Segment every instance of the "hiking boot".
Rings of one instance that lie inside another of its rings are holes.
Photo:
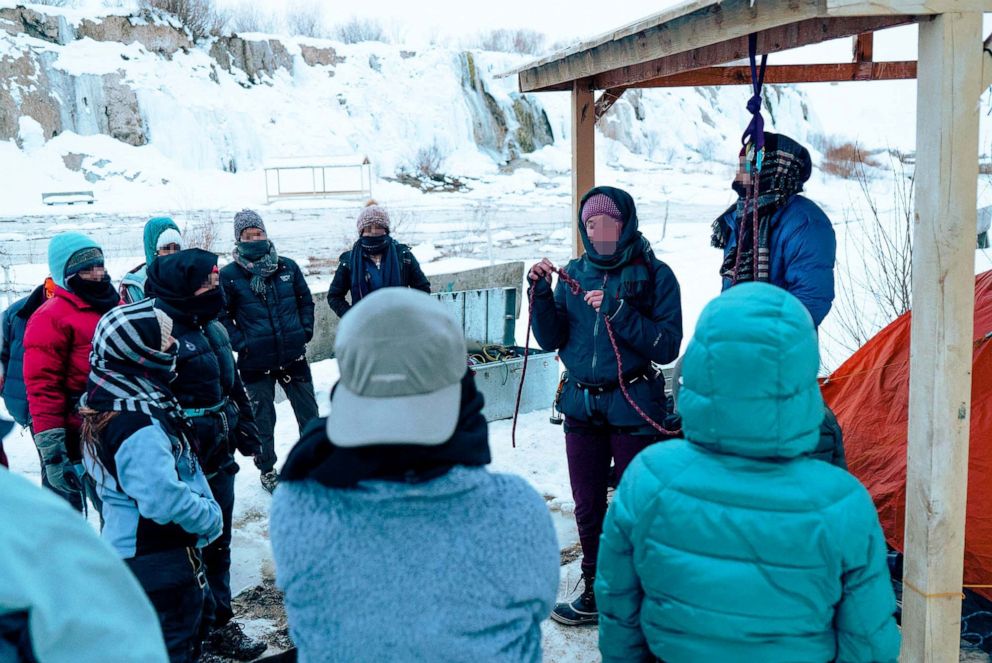
[[[551,613],[551,618],[560,624],[572,626],[587,625],[598,625],[598,614],[593,586],[594,586],[594,575],[584,575],[580,581],[586,583],[583,591],[574,601],[558,603]]]
[[[252,639],[245,634],[241,625],[232,621],[222,627],[212,630],[204,643],[204,649],[205,653],[220,657],[232,659],[239,661],[252,661],[262,654],[267,648],[267,644],[261,641]]]
[[[278,484],[278,475],[275,470],[271,470],[267,472],[260,474],[260,481],[263,488],[271,494],[274,491]]]

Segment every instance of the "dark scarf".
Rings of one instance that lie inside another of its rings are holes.
[[[80,298],[101,314],[109,311],[121,302],[120,295],[114,286],[109,275],[105,275],[101,281],[89,281],[82,278],[78,274],[73,276],[67,281],[68,290]]]
[[[637,298],[643,295],[649,287],[651,279],[647,257],[651,254],[650,244],[639,231],[635,204],[631,196],[625,191],[612,187],[603,186],[593,188],[583,196],[579,210],[578,226],[585,253],[582,257],[598,269],[608,272],[620,270],[619,283],[617,293],[619,298]],[[581,210],[587,199],[596,194],[604,194],[614,202],[622,215],[623,227],[616,251],[605,256],[598,253],[588,237],[585,226],[581,219]]]
[[[237,242],[233,254],[233,258],[238,264],[252,275],[250,286],[251,290],[263,299],[267,299],[266,281],[278,268],[278,255],[273,243],[269,240]]]
[[[768,281],[770,277],[770,240],[775,214],[788,203],[792,197],[802,191],[804,183],[810,178],[812,165],[808,150],[786,136],[765,132],[765,153],[757,181],[758,191],[755,197],[754,182],[746,186],[736,178],[732,186],[739,200],[713,223],[713,234],[711,242],[716,248],[725,248],[730,234],[724,217],[733,210],[737,225],[737,242],[726,255],[720,271],[722,277],[730,279],[733,284],[748,281]],[[751,161],[751,173],[755,171],[755,162]]]
[[[488,441],[488,426],[482,414],[484,399],[476,387],[471,372],[467,372],[461,383],[462,391],[459,420],[453,435],[447,442],[437,446],[403,445],[381,445],[353,448],[338,447],[328,438],[325,419],[317,419],[309,425],[300,441],[291,452],[280,474],[282,481],[299,481],[312,479],[330,488],[350,488],[365,480],[382,480],[413,483],[428,481],[443,475],[456,465],[483,466],[492,462]]]
[[[190,249],[157,258],[148,268],[145,290],[146,297],[155,298],[167,306],[162,309],[175,319],[180,318],[202,326],[218,316],[223,305],[223,294],[219,287],[198,295],[193,295],[217,268],[217,258],[215,254],[201,249]]]
[[[377,254],[382,256],[378,269],[382,287],[398,287],[403,285],[397,244],[391,237],[386,236],[381,248],[373,245],[370,249],[363,246],[363,240],[372,238],[361,238],[355,243],[351,252],[351,297],[353,305],[372,292],[368,270],[377,268],[374,264],[368,264],[372,259],[365,256]]]

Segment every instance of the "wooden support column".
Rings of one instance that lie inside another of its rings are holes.
[[[582,255],[583,249],[576,221],[578,217],[580,201],[585,192],[595,185],[595,132],[596,118],[594,94],[589,79],[574,81],[572,91],[572,184],[573,204],[572,225],[573,231],[572,254],[574,258]]]
[[[978,93],[982,68],[982,13],[948,13],[920,23],[918,83],[916,193],[914,237],[906,524],[902,632],[902,661],[952,663],[958,662],[969,437],[974,301],[974,256],[978,163],[979,120]]]

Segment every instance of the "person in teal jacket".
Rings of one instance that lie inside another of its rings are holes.
[[[886,560],[886,546],[875,509],[867,490],[848,472],[810,456],[817,445],[825,409],[816,379],[819,361],[814,321],[798,299],[769,284],[749,283],[733,288],[705,307],[684,359],[680,404],[685,438],[646,448],[627,468],[607,515],[598,558],[595,592],[600,614],[600,647],[605,663],[662,660],[668,663],[708,661],[785,662],[886,662],[898,659],[900,638],[895,619],[896,604]]]
[[[145,226],[143,234],[143,244],[146,262],[133,269],[124,276],[120,285],[120,292],[122,301],[127,304],[134,303],[145,298],[144,289],[147,278],[147,267],[159,256],[168,255],[179,252],[183,247],[183,240],[179,229],[173,219],[166,217],[157,217],[149,219]]]

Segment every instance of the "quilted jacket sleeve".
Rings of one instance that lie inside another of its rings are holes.
[[[604,663],[625,663],[654,660],[640,625],[640,611],[644,592],[634,564],[634,551],[632,535],[644,482],[652,480],[642,459],[638,456],[627,469],[606,515],[597,563],[595,591],[599,616],[599,644]]]
[[[842,598],[837,608],[835,622],[838,649],[837,662],[894,662],[898,660],[901,636],[895,620],[896,603],[886,559],[886,545],[874,506],[867,491],[860,484],[843,507],[849,518],[844,538],[844,566]]]
[[[69,411],[69,396],[65,390],[65,380],[71,360],[72,341],[70,328],[62,324],[51,307],[44,307],[34,314],[28,322],[25,334],[24,377],[34,434],[57,428],[65,428],[68,422],[66,416]]]

